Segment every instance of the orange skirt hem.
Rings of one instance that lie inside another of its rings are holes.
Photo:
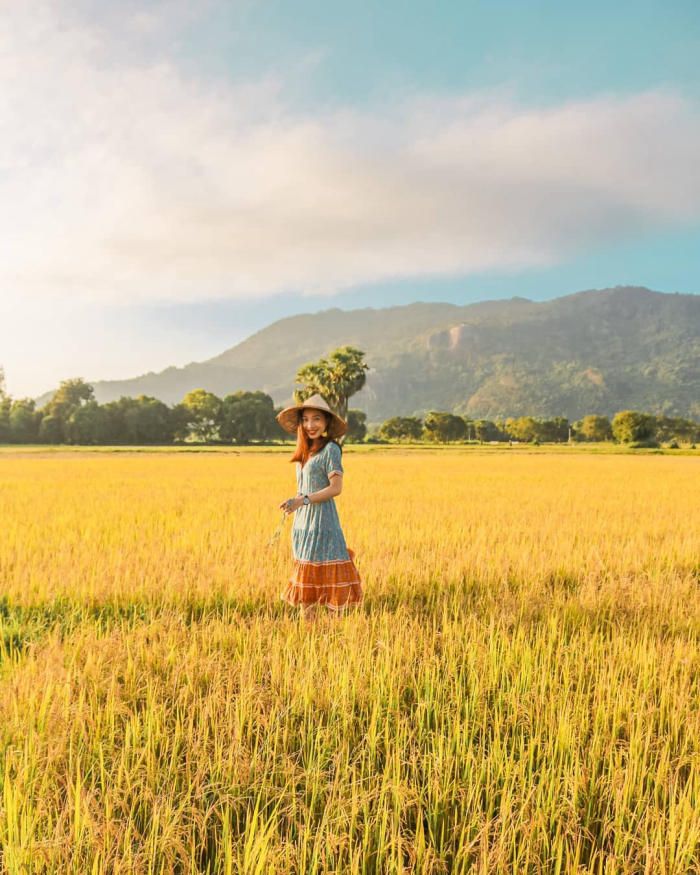
[[[299,560],[295,561],[291,577],[280,595],[281,599],[293,606],[319,604],[323,604],[332,609],[362,604],[363,598],[360,576],[354,564],[355,552],[348,548],[349,559],[323,563],[306,562]]]

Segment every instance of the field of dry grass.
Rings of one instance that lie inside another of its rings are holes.
[[[440,873],[697,873],[700,864],[700,460],[691,456],[558,453],[346,452],[346,485],[336,504],[363,580],[365,604],[335,623],[322,614],[310,628],[279,597],[291,565],[289,521],[276,547],[264,546],[281,519],[277,504],[297,490],[287,453],[25,453],[5,450],[0,457],[0,853],[7,873]]]

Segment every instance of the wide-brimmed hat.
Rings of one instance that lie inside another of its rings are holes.
[[[331,420],[328,426],[328,435],[335,438],[346,434],[349,427],[347,422],[331,410],[324,398],[319,394],[315,394],[302,403],[290,406],[281,411],[276,418],[284,429],[296,435],[300,420],[301,411],[306,408],[310,408],[320,410],[329,415]]]

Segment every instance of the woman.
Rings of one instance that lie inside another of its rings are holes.
[[[342,451],[335,438],[347,433],[347,423],[331,410],[321,395],[315,394],[303,403],[286,408],[276,417],[284,429],[297,435],[296,450],[290,461],[296,462],[297,496],[281,503],[279,507],[289,513],[295,512],[292,534],[294,565],[292,575],[280,597],[290,604],[299,606],[305,620],[314,619],[316,604],[325,604],[338,618],[348,606],[361,604],[363,600],[361,581],[353,560],[355,553],[346,546],[334,499],[342,491],[343,471],[341,457]]]

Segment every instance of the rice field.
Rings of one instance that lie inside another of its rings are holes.
[[[483,452],[352,452],[344,453],[345,487],[336,504],[362,579],[366,603],[338,621],[323,613],[309,626],[279,597],[292,563],[289,520],[277,545],[265,545],[282,518],[277,504],[297,491],[289,453],[0,453],[0,849],[3,873],[222,873],[654,873],[700,873],[700,460],[694,456]]]

